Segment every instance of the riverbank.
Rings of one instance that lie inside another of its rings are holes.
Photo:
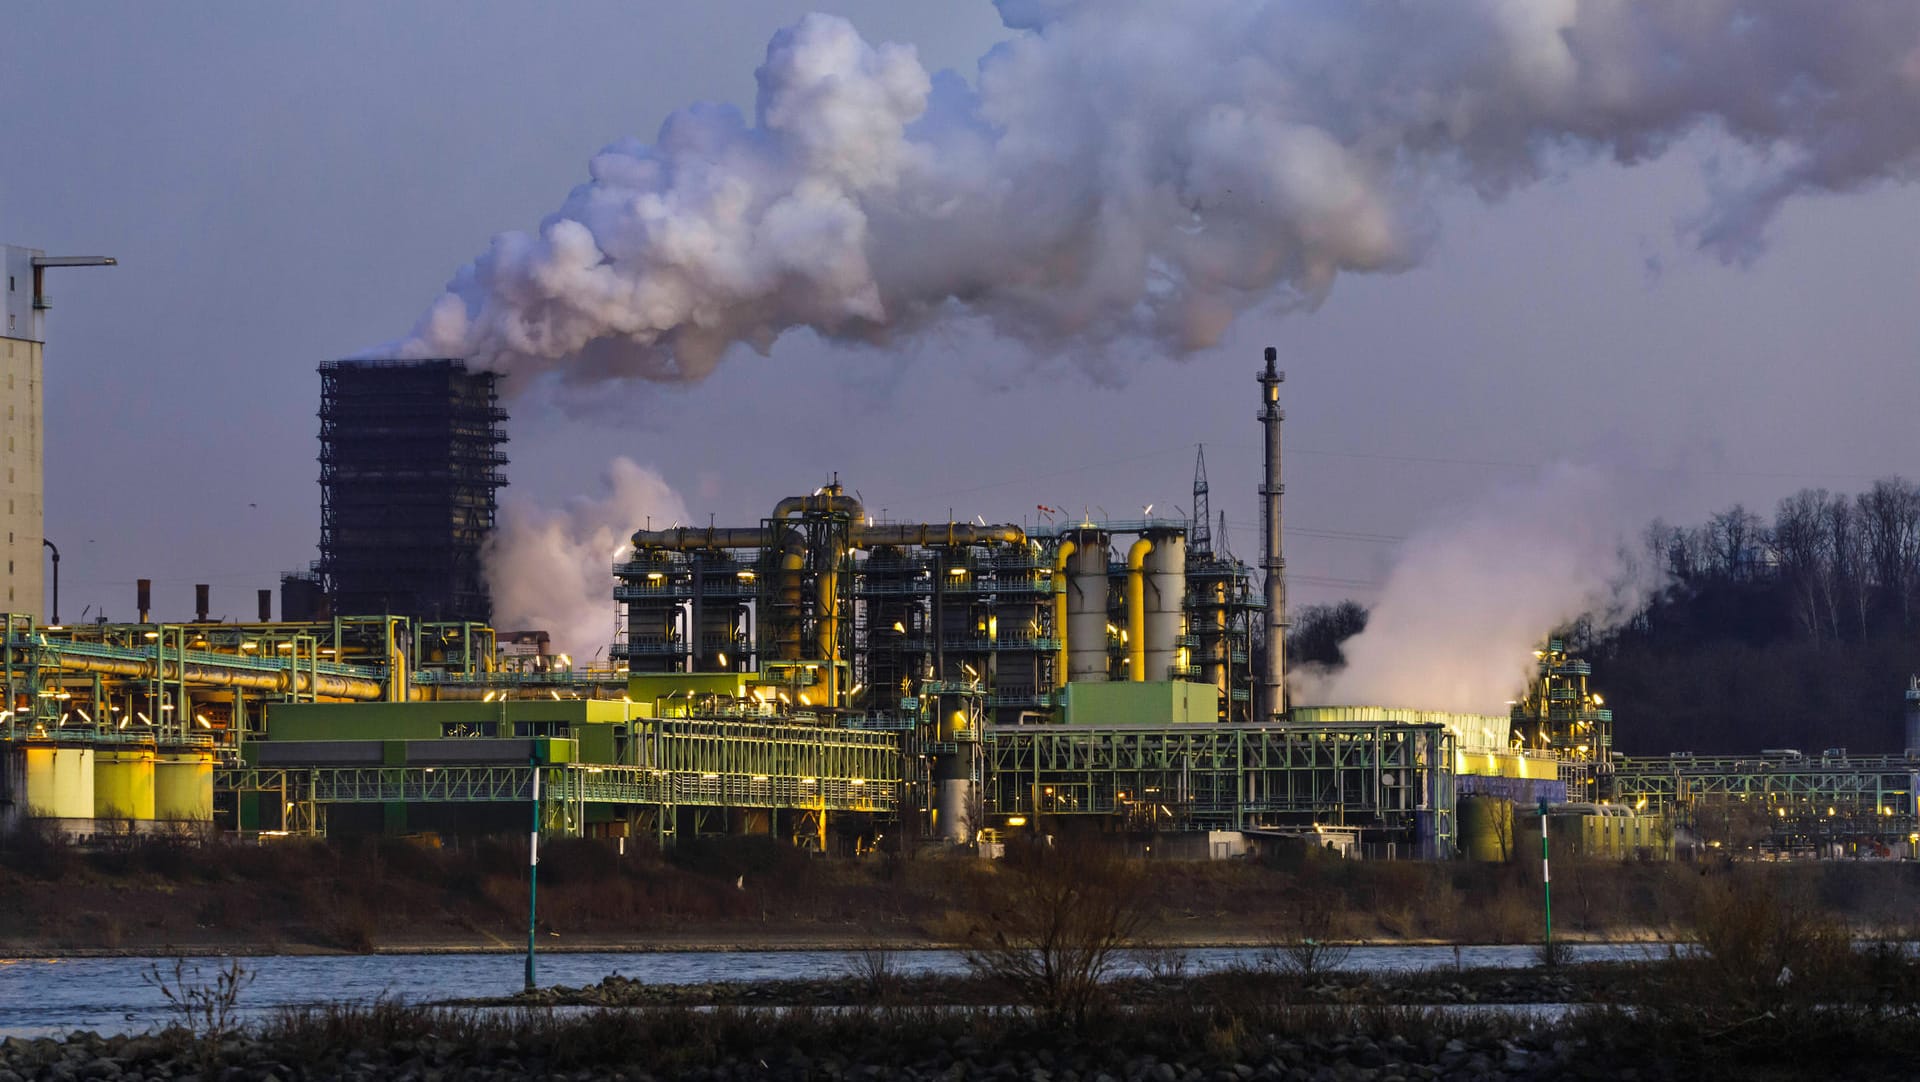
[[[490,840],[437,849],[397,840],[192,847],[162,844],[88,853],[44,840],[12,838],[0,852],[0,956],[519,952],[526,948],[525,842]],[[558,841],[542,847],[539,944],[541,951],[842,950],[878,943],[901,949],[941,948],[963,942],[1004,873],[998,862],[937,856],[826,860],[809,857],[769,837],[693,839],[666,856],[589,841]],[[1289,860],[1145,864],[1138,880],[1153,940],[1180,946],[1259,946],[1298,934],[1295,916],[1307,905],[1325,916],[1317,938],[1384,943],[1526,943],[1538,937],[1541,920],[1537,865],[1340,861],[1307,854]],[[1698,885],[1722,873],[1719,866],[1567,863],[1554,867],[1555,932],[1571,940],[1664,942],[1681,939]],[[1905,926],[1920,909],[1920,865],[1806,864],[1753,868],[1867,934]]]
[[[729,1079],[1020,1079],[1032,1082],[1284,1082],[1322,1078],[1346,1080],[1911,1078],[1911,1049],[1920,1045],[1920,1016],[1911,997],[1913,962],[1903,962],[1908,999],[1876,999],[1866,968],[1835,983],[1700,995],[1707,982],[1725,978],[1710,959],[1524,971],[1363,975],[1258,971],[1113,981],[1093,1009],[1067,1014],[1009,1003],[989,981],[971,978],[872,987],[856,976],[833,982],[765,982],[664,992],[612,980],[596,986],[609,1000],[661,994],[681,1001],[619,1006],[455,1008],[382,1001],[285,1009],[251,1025],[197,1021],[142,1036],[0,1040],[0,1082],[30,1079],[501,1079],[531,1077],[717,1082]]]

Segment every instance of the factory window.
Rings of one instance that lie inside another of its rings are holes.
[[[442,730],[443,738],[493,738],[499,736],[499,722],[466,723],[465,722],[443,723]]]
[[[570,725],[566,722],[513,722],[514,736],[522,738],[566,738],[570,736]]]

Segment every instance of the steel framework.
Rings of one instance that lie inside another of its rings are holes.
[[[494,524],[497,488],[507,483],[501,469],[508,459],[497,447],[506,440],[493,372],[470,372],[459,359],[412,361],[338,361],[321,364],[321,531],[319,564],[335,612],[395,612],[441,620],[488,621],[491,611],[480,573],[480,548]]]
[[[1907,840],[1920,828],[1920,759],[1906,757],[1776,754],[1747,757],[1704,757],[1681,754],[1667,757],[1615,757],[1612,780],[1614,801],[1697,819],[1703,808],[1715,806],[1751,809],[1756,828],[1764,821],[1768,845],[1783,849],[1797,849],[1853,839],[1887,842]]]
[[[577,834],[584,825],[586,804],[619,805],[651,809],[657,830],[670,833],[674,808],[758,808],[809,812],[892,812],[900,806],[901,742],[897,734],[700,719],[663,719],[650,722],[637,744],[635,765],[576,763],[548,766],[496,764],[455,765],[230,767],[216,771],[217,791],[273,795],[289,832],[323,833],[327,805],[346,804],[525,802],[529,799],[532,770],[541,769],[550,830]]]
[[[988,808],[999,815],[1118,815],[1133,826],[1167,830],[1293,830],[1320,825],[1350,826],[1376,832],[1380,840],[1404,841],[1424,856],[1451,852],[1455,798],[1452,736],[1442,725],[1225,725],[993,727],[988,732]]]

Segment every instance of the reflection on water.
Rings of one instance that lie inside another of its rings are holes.
[[[241,959],[255,978],[240,996],[244,1010],[256,1013],[290,1005],[335,1000],[368,1000],[383,995],[414,1001],[510,994],[523,986],[524,958],[509,953],[306,957],[268,956]],[[166,1020],[166,1003],[158,990],[141,978],[156,962],[170,976],[172,959],[136,958],[0,959],[0,1034],[29,1036],[83,1029],[109,1033],[141,1031]],[[589,985],[614,972],[648,983],[692,983],[830,977],[845,973],[847,954],[827,951],[569,953],[540,955],[538,973],[541,984]],[[1457,953],[1450,946],[1357,946],[1341,968],[1375,973],[1454,967]],[[1467,968],[1522,967],[1536,964],[1533,946],[1461,946],[1457,964]],[[894,957],[901,973],[958,973],[964,968],[958,954],[946,951],[901,951]],[[1189,973],[1254,962],[1258,951],[1219,947],[1187,952]],[[1574,960],[1633,959],[1666,954],[1663,945],[1575,945]],[[196,963],[209,982],[223,960],[208,958],[188,961],[190,975]]]

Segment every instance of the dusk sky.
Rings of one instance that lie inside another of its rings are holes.
[[[1123,338],[1061,358],[970,323],[935,323],[869,347],[790,330],[764,359],[737,345],[707,380],[689,386],[620,381],[559,395],[539,383],[512,402],[508,499],[551,505],[601,493],[609,461],[622,454],[658,471],[701,523],[754,524],[777,499],[839,477],[892,519],[1035,521],[1037,504],[1117,519],[1186,509],[1196,444],[1205,443],[1215,511],[1226,510],[1237,555],[1257,557],[1259,443],[1255,374],[1264,345],[1279,347],[1286,381],[1288,552],[1295,604],[1375,595],[1403,538],[1562,461],[1612,474],[1627,533],[1657,514],[1685,522],[1738,499],[1770,518],[1774,501],[1803,485],[1855,491],[1882,474],[1920,475],[1920,188],[1879,181],[1787,200],[1751,261],[1725,260],[1684,238],[1721,179],[1752,167],[1751,153],[1704,129],[1631,169],[1577,150],[1557,156],[1550,176],[1492,200],[1444,183],[1430,199],[1432,241],[1418,264],[1393,273],[1343,273],[1313,311],[1253,306],[1211,344],[1175,358],[1162,340]],[[724,4],[13,4],[0,19],[0,240],[63,254],[111,254],[121,265],[49,277],[47,533],[63,550],[61,615],[133,619],[134,578],[154,578],[159,617],[186,618],[195,582],[214,583],[215,614],[250,616],[252,591],[313,560],[318,528],[316,364],[405,336],[458,270],[504,230],[534,230],[586,177],[589,158],[620,138],[650,141],[671,111],[701,100],[753,109],[756,71],[774,34],[814,9],[844,15],[867,41],[912,44],[923,67],[973,79],[981,55],[1013,35],[988,2],[795,4],[741,0]]]

